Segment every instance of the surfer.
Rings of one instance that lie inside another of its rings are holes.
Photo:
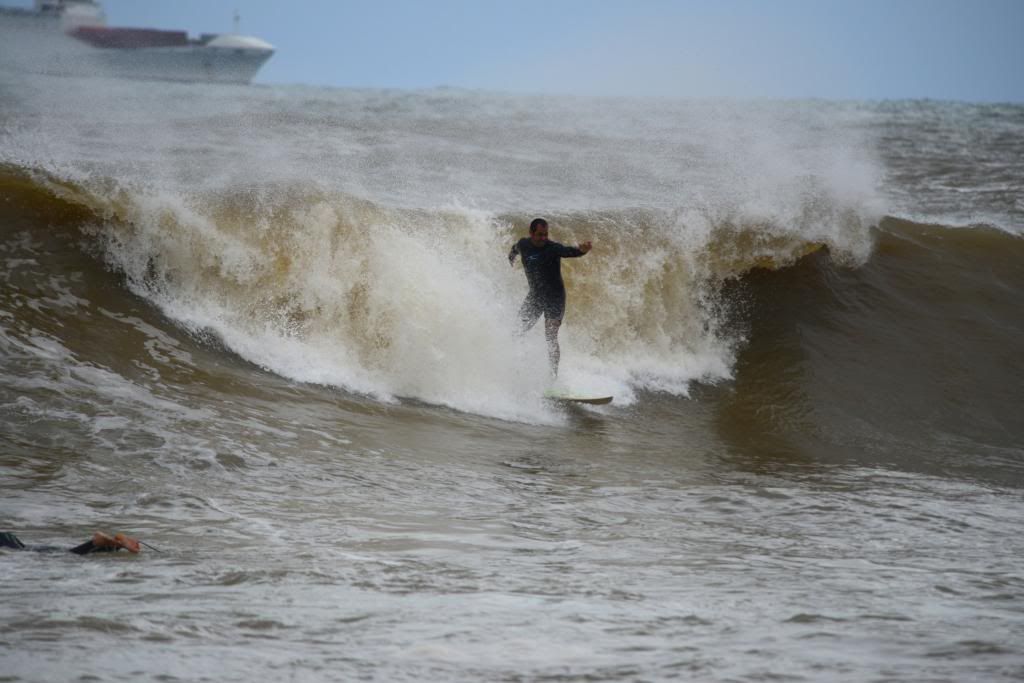
[[[95,552],[115,552],[123,548],[132,553],[139,553],[141,543],[137,540],[119,533],[113,536],[100,532],[95,532],[91,539],[72,548],[66,548],[54,546],[26,546],[15,534],[3,531],[0,535],[0,548],[7,548],[19,550],[29,550],[45,552],[62,551],[66,550],[76,554],[83,555]]]
[[[549,226],[544,218],[536,218],[530,224],[528,237],[521,238],[512,248],[509,254],[509,263],[513,266],[517,255],[521,256],[529,287],[529,291],[519,311],[520,335],[524,334],[532,328],[543,314],[545,318],[545,335],[547,343],[550,370],[553,377],[557,377],[560,354],[557,337],[564,314],[566,301],[566,292],[561,273],[561,259],[583,256],[591,250],[591,241],[584,242],[575,247],[566,246],[549,240]]]

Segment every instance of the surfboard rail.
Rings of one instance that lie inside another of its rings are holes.
[[[544,398],[548,400],[570,403],[578,403],[594,405],[605,405],[612,402],[614,396],[604,396],[584,395],[566,391],[550,390],[544,392]]]

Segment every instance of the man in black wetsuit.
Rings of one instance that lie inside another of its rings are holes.
[[[544,218],[536,218],[531,222],[529,230],[530,236],[519,240],[512,248],[509,254],[509,263],[513,266],[517,254],[521,257],[529,286],[529,291],[519,311],[520,334],[525,334],[540,318],[543,313],[545,317],[545,336],[547,340],[550,369],[553,377],[557,376],[560,354],[557,337],[564,314],[566,299],[565,287],[561,274],[561,259],[583,256],[592,249],[589,241],[581,243],[578,247],[570,247],[548,240],[549,226]]]
[[[113,536],[100,532],[95,532],[90,540],[71,548],[65,548],[54,546],[27,546],[14,534],[10,532],[1,532],[0,537],[0,548],[6,548],[18,550],[31,550],[44,552],[67,551],[81,555],[97,552],[115,552],[123,548],[132,553],[140,552],[140,541],[120,533]]]

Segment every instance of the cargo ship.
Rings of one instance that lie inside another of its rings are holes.
[[[263,65],[274,54],[274,47],[260,38],[240,35],[236,32],[224,34],[203,34],[193,39],[186,31],[145,28],[108,27],[102,6],[94,0],[36,0],[33,8],[0,7],[0,69],[39,74],[91,76],[196,82],[249,83]]]

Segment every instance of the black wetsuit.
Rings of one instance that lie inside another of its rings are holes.
[[[513,247],[509,254],[509,260],[512,264],[517,254],[521,257],[530,289],[520,309],[519,317],[524,331],[532,327],[543,313],[547,320],[561,320],[564,314],[566,298],[565,286],[561,274],[560,259],[583,256],[584,252],[575,247],[569,247],[549,240],[541,247],[535,246],[529,238],[522,238]]]
[[[19,550],[29,550],[41,552],[70,552],[81,555],[88,554],[94,552],[109,552],[118,550],[118,547],[99,547],[95,545],[91,539],[79,545],[72,548],[68,548],[53,546],[25,546],[16,535],[10,532],[2,532],[0,535],[0,548],[7,548]]]

